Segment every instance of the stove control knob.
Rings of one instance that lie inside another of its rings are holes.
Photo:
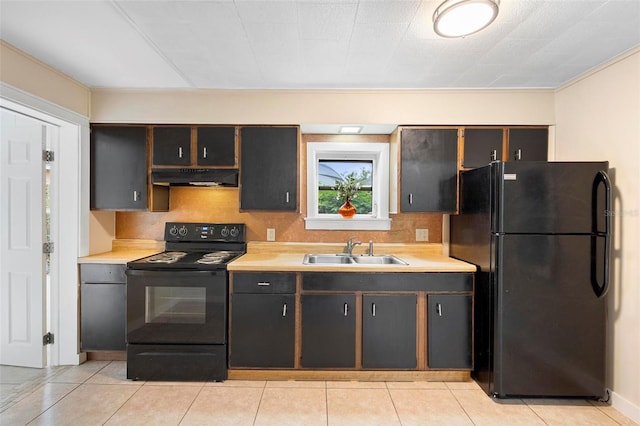
[[[230,232],[228,228],[225,226],[221,231],[221,236],[225,238],[228,237]]]
[[[169,229],[169,231],[170,235],[175,236],[178,234],[178,229],[175,225]]]
[[[180,229],[179,227],[178,234],[183,237],[187,235],[188,231],[187,227],[183,225]]]
[[[233,227],[230,231],[230,235],[235,238],[236,237],[238,237],[239,233],[239,229],[237,227]]]

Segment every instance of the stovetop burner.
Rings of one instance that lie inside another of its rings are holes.
[[[165,251],[127,263],[128,269],[148,269],[152,270],[165,269],[185,269],[189,270],[226,269],[226,264],[246,252],[245,233],[245,224],[175,223],[166,223],[165,228]]]

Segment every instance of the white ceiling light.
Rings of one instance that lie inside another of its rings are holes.
[[[343,134],[357,134],[361,132],[362,130],[362,126],[341,126],[339,132]]]
[[[441,36],[450,38],[467,36],[483,29],[493,22],[498,14],[499,0],[446,0],[436,9],[433,15],[434,29],[437,34]]]

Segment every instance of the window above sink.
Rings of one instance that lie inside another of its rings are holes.
[[[389,144],[373,142],[308,142],[307,147],[307,215],[305,222],[305,229],[350,230],[389,230],[391,223],[389,216]],[[345,175],[351,173],[369,175],[364,177],[367,184],[361,188],[362,198],[366,198],[367,206],[362,208],[363,212],[357,212],[353,218],[346,219],[336,212],[332,212],[332,203],[322,201],[321,197],[331,196],[331,175],[335,179]]]

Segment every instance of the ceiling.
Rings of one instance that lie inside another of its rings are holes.
[[[111,1],[107,0],[59,1],[0,1],[0,38],[92,88],[310,89],[364,89],[555,88],[596,66],[640,44],[640,0],[501,0],[499,16],[490,27],[474,35],[459,39],[442,39],[432,30],[432,14],[442,0],[418,1],[330,0]]]

